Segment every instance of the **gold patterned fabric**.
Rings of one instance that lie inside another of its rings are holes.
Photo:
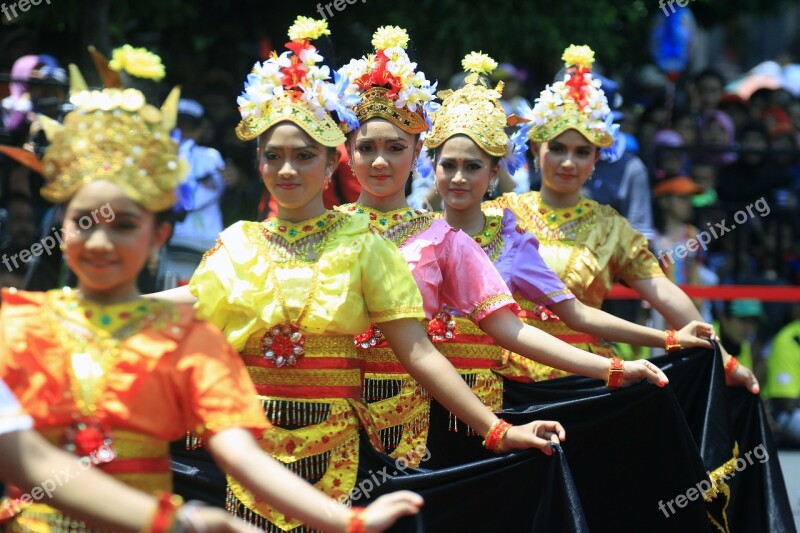
[[[504,207],[512,210],[517,217],[519,225],[536,236],[540,242],[539,251],[546,263],[583,304],[599,309],[615,281],[626,282],[664,276],[656,259],[649,250],[646,238],[631,227],[628,222],[611,207],[581,197],[576,205],[567,208],[557,209],[543,203],[538,191],[520,194],[509,193],[483,205],[489,208]],[[613,345],[594,339],[582,339],[585,335],[570,329],[562,322],[541,321],[533,317],[526,322],[557,336],[579,348],[606,356],[614,355]],[[564,375],[561,371],[531,362],[516,355],[509,355],[509,376],[523,377],[527,375],[534,380],[547,379]]]
[[[191,429],[204,439],[227,428],[244,427],[259,436],[270,427],[252,396],[256,394],[243,365],[216,328],[196,319],[192,307],[143,298],[114,305],[100,305],[83,300],[73,291],[65,289],[40,293],[4,289],[0,311],[0,374],[25,410],[35,420],[35,428],[55,445],[63,446],[82,458],[76,469],[86,460],[123,482],[144,491],[171,490],[172,483],[167,442],[183,437]],[[0,501],[0,510],[19,511],[8,527],[15,531],[85,531],[86,526],[42,504],[16,509],[11,491],[9,505]],[[100,431],[82,432],[77,421],[92,421]],[[69,481],[55,477],[56,484]]]
[[[224,330],[230,343],[239,351],[251,376],[266,416],[275,428],[259,442],[265,451],[334,499],[347,498],[355,486],[358,463],[359,428],[364,428],[376,448],[381,449],[375,426],[363,401],[364,355],[355,348],[353,337],[375,323],[407,318],[423,318],[422,301],[413,278],[393,244],[371,231],[366,217],[332,211],[310,220],[294,224],[272,218],[262,223],[240,222],[223,231],[218,242],[195,273],[189,287],[198,297],[198,313]],[[302,522],[283,515],[244,489],[236,480],[229,478],[227,508],[259,527],[287,531],[301,526]],[[292,364],[279,366],[265,357],[264,338],[272,328],[285,322],[287,315],[304,337],[304,353]]]

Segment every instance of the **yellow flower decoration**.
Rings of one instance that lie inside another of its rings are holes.
[[[330,35],[330,31],[326,20],[316,20],[309,17],[302,16],[298,16],[288,31],[288,35],[291,40],[314,40],[324,35]]]
[[[395,26],[384,26],[377,29],[372,38],[372,44],[376,50],[398,47],[405,49],[409,40],[409,36],[405,29]]]
[[[165,69],[160,57],[144,48],[135,48],[127,44],[122,47],[113,50],[109,68],[116,71],[124,71],[133,76],[140,78],[144,78],[159,81],[165,77]]]
[[[484,75],[488,75],[497,68],[498,63],[488,55],[481,52],[475,52],[473,51],[466,55],[463,59],[461,63],[465,71]]]
[[[566,65],[574,65],[579,67],[590,68],[594,61],[594,52],[589,46],[583,45],[571,45],[563,52],[562,59]]]

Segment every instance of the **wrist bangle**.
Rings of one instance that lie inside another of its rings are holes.
[[[364,507],[351,507],[346,533],[365,533],[365,528],[363,518]]]
[[[158,499],[157,509],[149,524],[143,530],[144,533],[167,533],[173,529],[178,512],[183,503],[183,499],[179,496],[168,492],[160,492],[155,493]]]
[[[681,349],[681,344],[677,341],[676,336],[677,333],[676,330],[665,330],[665,349],[667,353],[670,353]]]
[[[483,443],[483,446],[494,453],[501,453],[501,443],[504,436],[513,425],[507,422],[502,419],[498,419],[491,427]]]
[[[611,358],[608,373],[608,377],[605,385],[610,388],[620,388],[624,374],[624,361],[619,358]]]
[[[730,356],[728,360],[724,366],[724,372],[726,377],[730,377],[735,371],[740,364],[738,360],[734,356]]]

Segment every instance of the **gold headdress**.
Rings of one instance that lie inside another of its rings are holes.
[[[431,124],[427,115],[436,109],[433,100],[436,89],[436,84],[431,85],[422,71],[416,71],[416,63],[411,62],[405,50],[409,40],[406,30],[398,27],[386,26],[378,29],[373,35],[372,44],[376,49],[374,53],[357,60],[353,60],[339,70],[340,74],[352,80],[349,90],[360,96],[360,101],[351,107],[360,123],[372,118],[384,118],[409,133],[418,134],[427,130]]]
[[[169,136],[175,125],[179,88],[173,90],[160,110],[146,102],[143,94],[135,89],[110,88],[99,91],[88,89],[77,67],[71,64],[71,102],[76,108],[66,115],[63,125],[45,116],[40,116],[46,136],[50,142],[42,163],[43,174],[47,181],[42,190],[43,197],[52,202],[59,203],[66,201],[84,184],[97,180],[108,180],[120,186],[130,198],[147,209],[156,212],[170,208],[175,203],[175,189],[186,173],[186,165],[178,157],[177,145]]]
[[[605,95],[602,89],[600,80],[592,79],[591,68],[594,61],[594,53],[590,47],[570,45],[561,56],[568,70],[564,80],[554,83],[541,92],[532,110],[526,106],[521,110],[521,114],[533,123],[529,136],[532,141],[545,142],[570,129],[575,129],[597,146],[606,148],[612,145],[613,141],[610,129],[613,118]]]
[[[488,76],[497,67],[497,63],[489,56],[481,53],[472,52],[463,59],[462,65],[468,73],[463,87],[455,91],[448,90],[440,91],[437,95],[442,101],[441,107],[433,116],[433,129],[423,142],[427,148],[437,148],[449,138],[458,134],[464,134],[474,141],[479,147],[491,156],[504,157],[508,150],[508,138],[504,129],[507,123],[506,115],[500,101],[504,82],[499,82],[494,90],[487,86],[483,76]]]
[[[354,103],[354,96],[345,94],[349,80],[343,79],[334,71],[335,83],[330,82],[330,68],[316,65],[324,59],[309,41],[330,33],[326,22],[299,16],[289,30],[290,42],[286,43],[288,50],[279,57],[275,54],[261,64],[257,62],[246,79],[244,91],[237,100],[242,118],[235,130],[238,137],[243,140],[251,140],[279,122],[288,121],[300,127],[311,137],[325,146],[333,147],[345,143],[343,131],[351,126],[339,126],[330,115],[335,112],[339,121],[357,127],[355,115],[346,107]]]

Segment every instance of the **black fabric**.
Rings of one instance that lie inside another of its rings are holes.
[[[172,442],[170,451],[172,456],[171,465],[173,480],[173,492],[183,497],[185,501],[198,500],[217,507],[224,507],[226,492],[226,480],[224,472],[218,467],[209,453],[205,449],[186,450],[185,439]]]

